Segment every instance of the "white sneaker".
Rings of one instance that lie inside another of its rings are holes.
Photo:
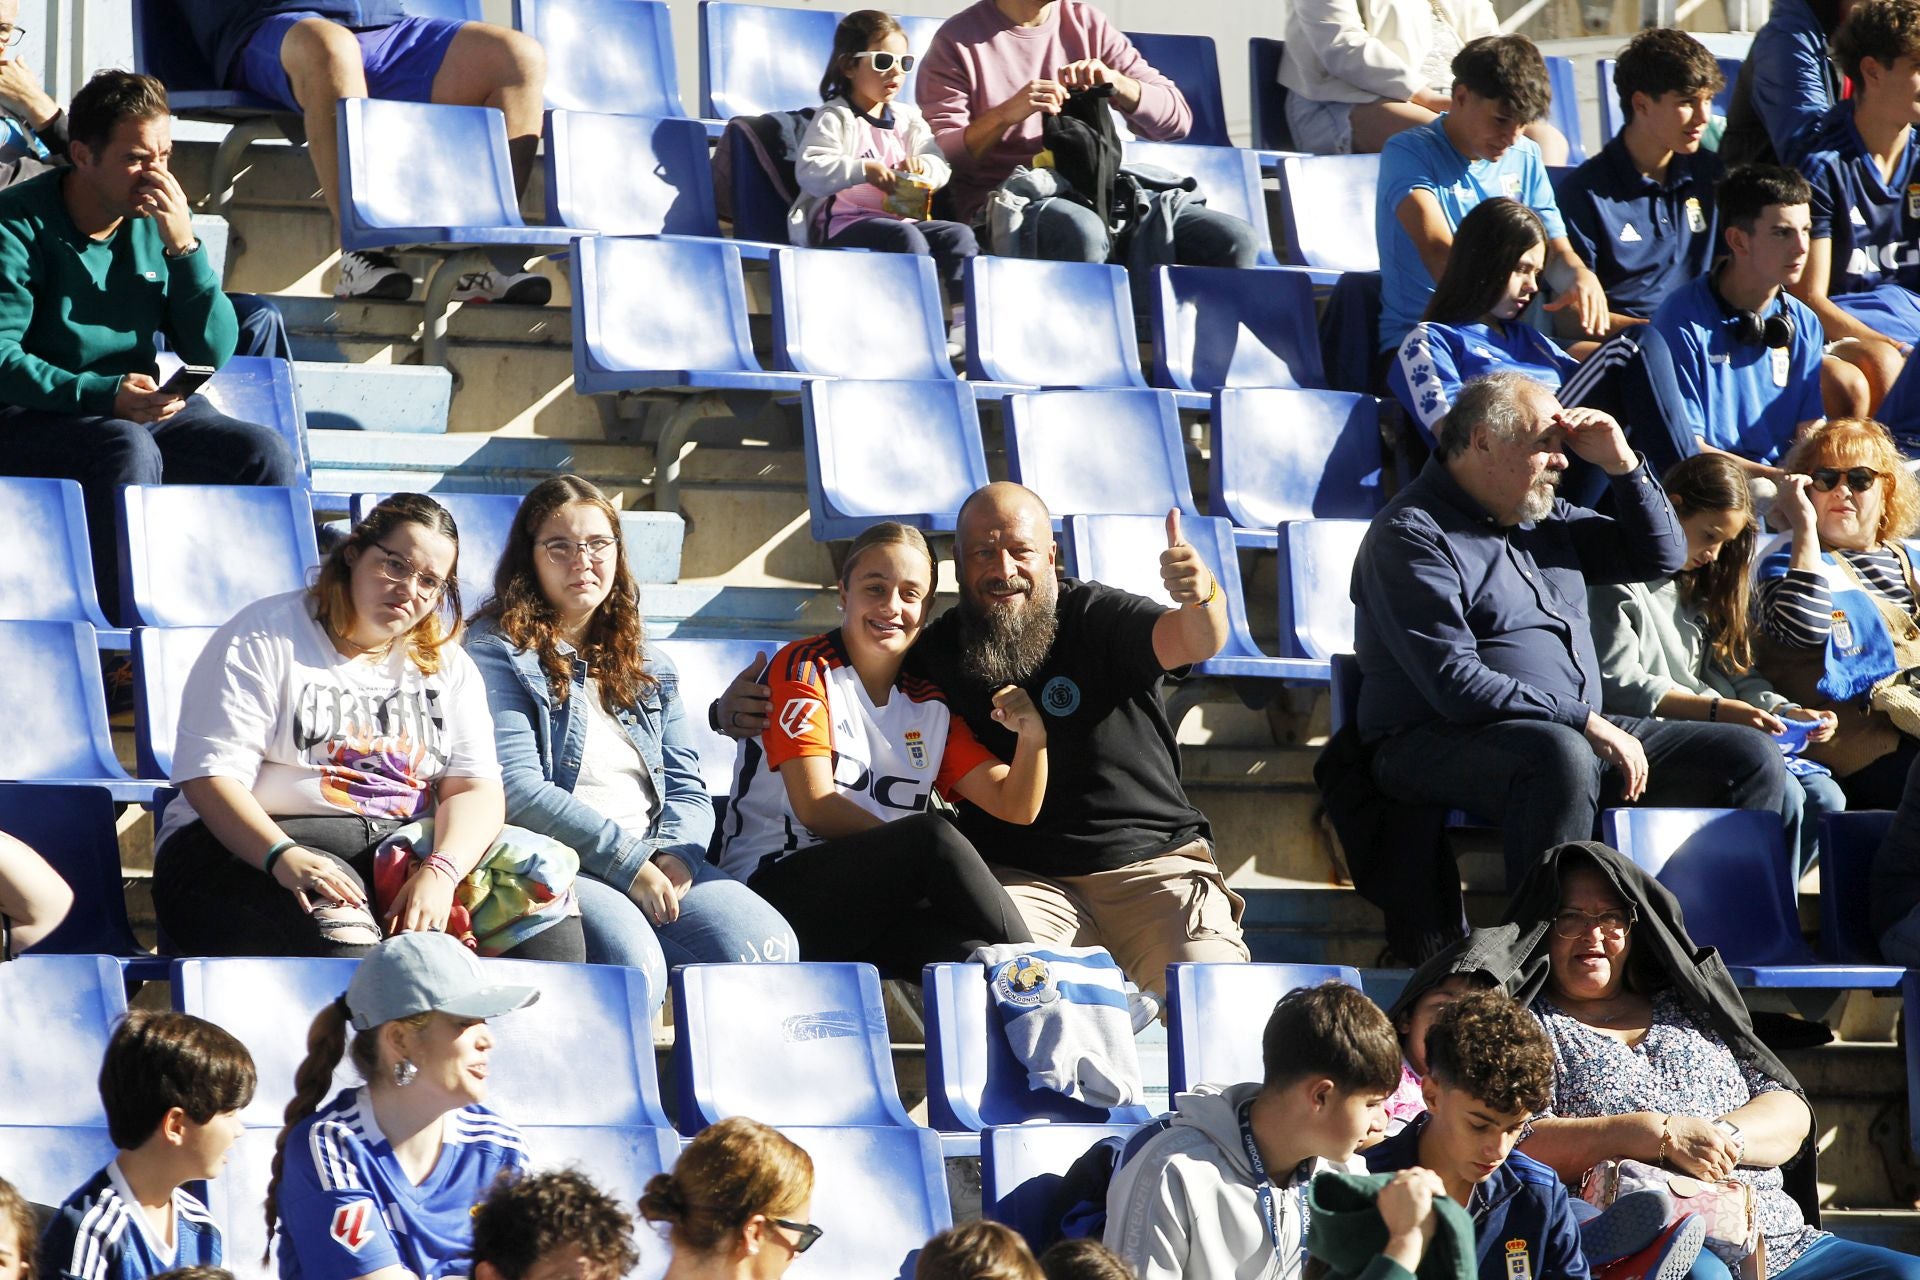
[[[334,296],[341,299],[355,298],[387,300],[406,300],[413,293],[413,281],[409,273],[399,267],[392,258],[384,254],[368,252],[342,254]]]
[[[460,303],[504,303],[513,305],[544,306],[552,297],[552,284],[549,278],[535,272],[510,273],[489,269],[461,275],[451,299]]]
[[[948,332],[946,348],[949,359],[955,362],[962,362],[966,357],[967,323],[963,320],[952,325]]]

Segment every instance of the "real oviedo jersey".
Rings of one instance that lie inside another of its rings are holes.
[[[846,654],[839,630],[791,644],[778,651],[769,667],[770,725],[761,738],[739,743],[734,793],[720,865],[742,881],[772,861],[821,841],[795,818],[779,768],[787,761],[810,756],[829,757],[838,793],[883,820],[893,820],[924,811],[935,788],[948,797],[954,784],[978,765],[995,761],[931,682],[902,673],[884,706],[873,704]]]
[[[518,1177],[529,1161],[517,1129],[480,1106],[467,1106],[445,1116],[440,1156],[424,1182],[416,1186],[408,1179],[376,1121],[364,1088],[345,1091],[321,1110],[297,1124],[287,1138],[280,1202],[279,1268],[281,1280],[350,1280],[390,1266],[402,1266],[419,1280],[441,1280],[469,1276],[473,1211],[500,1176]]]

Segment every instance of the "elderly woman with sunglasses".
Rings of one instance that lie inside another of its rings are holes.
[[[1920,697],[1892,677],[1920,666],[1920,595],[1911,558],[1901,541],[1920,524],[1920,492],[1889,432],[1876,421],[1837,418],[1814,428],[1789,452],[1775,509],[1791,531],[1790,545],[1763,557],[1758,573],[1759,635],[1755,668],[1787,697],[1809,708],[1835,712],[1838,726],[1829,740],[1808,745],[1805,755],[1832,770],[1853,809],[1888,809],[1899,800],[1910,766],[1920,754]]]
[[[257,600],[215,631],[187,678],[175,741],[173,779],[181,794],[167,805],[157,834],[153,894],[160,930],[185,954],[362,955],[389,933],[455,930],[482,953],[579,962],[585,954],[571,885],[577,862],[565,846],[504,826],[503,792],[484,686],[459,644],[458,531],[447,511],[422,494],[396,494],[377,505],[324,562],[313,587]]]

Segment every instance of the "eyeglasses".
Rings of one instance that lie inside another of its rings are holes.
[[[872,68],[876,73],[885,74],[893,70],[897,63],[903,73],[912,71],[917,60],[914,54],[897,54],[887,51],[874,51],[870,50],[850,55],[856,59],[867,59],[871,61]]]
[[[1553,931],[1560,938],[1572,940],[1582,938],[1597,928],[1603,937],[1617,939],[1624,936],[1632,927],[1636,920],[1636,913],[1629,908],[1624,910],[1612,910],[1595,913],[1572,910],[1561,911],[1553,918]]]
[[[796,1255],[806,1253],[824,1234],[823,1228],[810,1223],[803,1223],[780,1219],[768,1219],[775,1225],[797,1233],[798,1239],[792,1242],[793,1251]]]
[[[1815,490],[1823,493],[1831,491],[1844,479],[1847,486],[1854,493],[1864,492],[1875,484],[1881,473],[1874,469],[1862,466],[1850,468],[1843,471],[1837,468],[1820,468],[1811,472],[1811,485]]]
[[[618,543],[613,537],[600,536],[581,541],[559,538],[546,539],[538,544],[540,550],[550,562],[560,566],[570,565],[582,552],[593,563],[602,563],[615,553]]]
[[[384,554],[375,561],[375,569],[389,583],[413,587],[428,599],[436,598],[449,586],[447,580],[416,568],[411,561],[374,541],[372,545]]]
[[[23,39],[27,32],[27,28],[20,26],[8,24],[0,24],[0,47],[11,47],[16,45]]]

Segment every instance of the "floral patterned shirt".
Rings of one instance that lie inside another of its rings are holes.
[[[1612,1037],[1585,1025],[1541,996],[1533,1006],[1552,1043],[1555,1065],[1555,1091],[1548,1113],[1572,1119],[1649,1112],[1714,1118],[1740,1108],[1757,1095],[1784,1088],[1749,1063],[1741,1062],[1709,1024],[1696,1017],[1677,995],[1668,990],[1655,996],[1651,1029],[1638,1045],[1631,1048]],[[1806,1225],[1800,1206],[1785,1192],[1780,1169],[1740,1167],[1734,1175],[1755,1188],[1758,1219],[1765,1240],[1767,1275],[1778,1275],[1825,1233]]]

